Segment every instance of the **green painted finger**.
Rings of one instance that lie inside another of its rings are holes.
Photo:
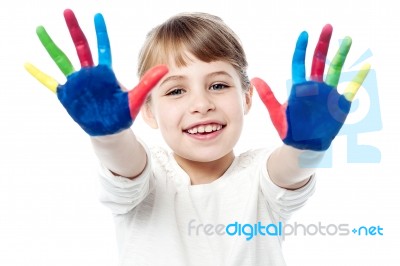
[[[343,93],[345,97],[348,101],[352,101],[354,98],[357,92],[366,78],[368,74],[371,67],[370,64],[367,63],[363,65],[360,70],[357,74],[353,79],[348,85]]]
[[[337,87],[341,73],[341,71],[348,53],[350,49],[352,43],[352,39],[349,37],[345,37],[342,42],[338,51],[332,61],[329,68],[325,82],[329,85],[333,87]]]
[[[57,45],[56,45],[48,34],[43,26],[39,26],[36,30],[37,35],[39,38],[42,44],[55,63],[56,63],[59,68],[64,74],[66,76],[67,76],[75,71],[73,66],[71,62],[61,49],[59,49]]]

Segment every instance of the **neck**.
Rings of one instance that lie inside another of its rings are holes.
[[[214,161],[208,162],[201,162],[189,160],[178,155],[174,153],[174,157],[180,167],[189,175],[192,185],[207,184],[212,182],[216,180],[223,175],[232,163],[234,159],[234,155],[233,150],[224,156]]]

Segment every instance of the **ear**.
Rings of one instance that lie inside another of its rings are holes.
[[[153,112],[151,104],[151,102],[147,102],[142,105],[141,110],[142,117],[143,119],[151,128],[156,129],[158,128],[158,124]]]
[[[244,92],[244,103],[243,101],[244,107],[244,114],[246,115],[249,111],[252,105],[253,88],[254,88],[252,84],[250,84],[248,90]]]

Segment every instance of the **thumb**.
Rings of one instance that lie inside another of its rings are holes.
[[[281,105],[276,98],[273,93],[270,87],[265,81],[260,78],[254,78],[250,81],[256,88],[258,94],[260,98],[264,104],[267,108],[270,114],[276,113],[277,111],[281,109]]]
[[[286,108],[286,104],[283,105],[279,103],[268,84],[260,78],[252,78],[251,83],[255,86],[260,98],[266,107],[268,111],[272,122],[278,133],[282,140],[286,137],[288,125],[287,124],[286,116],[285,112]]]
[[[136,87],[128,92],[128,96],[131,119],[135,119],[140,110],[140,109],[146,98],[149,93],[158,82],[167,74],[168,70],[167,66],[163,65],[157,65],[145,73]]]

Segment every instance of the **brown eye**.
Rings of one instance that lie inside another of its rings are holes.
[[[172,96],[184,94],[182,93],[184,92],[183,89],[175,89],[170,91],[165,95],[170,95]]]
[[[227,88],[228,88],[228,86],[224,84],[220,83],[216,83],[216,84],[211,85],[210,89],[215,90],[221,90]]]

